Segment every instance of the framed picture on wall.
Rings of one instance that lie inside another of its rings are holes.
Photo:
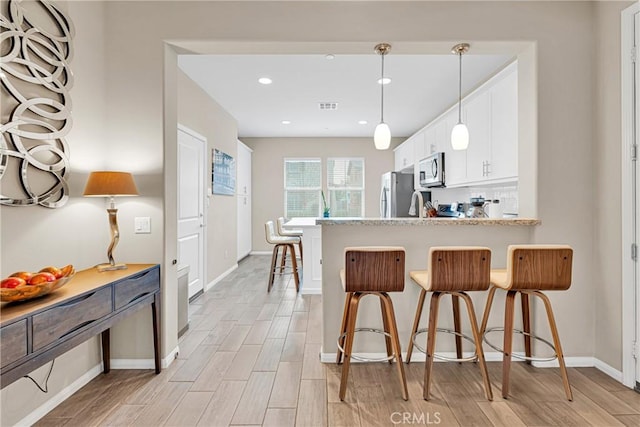
[[[213,194],[226,195],[235,195],[235,159],[231,156],[217,149],[212,149],[212,184]]]

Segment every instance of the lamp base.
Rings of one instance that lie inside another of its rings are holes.
[[[107,263],[105,264],[101,264],[96,266],[98,272],[112,271],[117,270],[123,270],[128,268],[126,264],[111,264]]]

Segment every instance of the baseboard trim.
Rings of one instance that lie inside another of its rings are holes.
[[[15,425],[20,426],[29,426],[33,425],[61,403],[67,399],[93,379],[102,373],[102,363],[99,363],[89,370],[84,374],[67,386],[21,420]]]
[[[111,369],[155,369],[155,363],[154,359],[111,359]],[[172,362],[176,359],[179,353],[179,347],[177,346],[164,358],[161,361],[161,365],[163,369],[169,367]]]
[[[565,357],[565,365],[568,367],[595,367],[619,382],[622,380],[622,373],[603,362],[593,357]],[[486,362],[495,362],[502,361],[503,355],[499,352],[484,352]],[[320,357],[321,363],[335,363],[336,357],[336,353],[321,353]],[[542,368],[559,367],[558,362],[556,360],[548,362],[532,362],[533,366]],[[364,358],[380,359],[386,357],[386,353],[356,353],[357,356]],[[423,353],[418,351],[412,353],[411,362],[424,362],[427,356]],[[451,358],[457,357],[455,352],[443,352],[438,354]],[[513,358],[512,362],[521,362],[521,359]],[[402,357],[406,361],[406,352],[403,352]],[[472,354],[465,352],[463,356],[467,357]],[[352,363],[360,363],[353,359]],[[433,359],[437,362],[442,361],[438,359]]]
[[[302,282],[302,287],[300,291],[300,294],[309,295],[321,295],[322,293],[322,289],[315,288],[309,289],[305,289],[304,285]]]
[[[249,255],[272,255],[272,251],[251,251]]]
[[[238,268],[238,264],[236,262],[233,266],[224,272],[216,278],[206,285],[204,291],[206,292],[213,288],[214,286],[225,278],[235,270]]]
[[[612,367],[606,363],[594,357],[594,367],[606,374],[617,381],[623,384],[623,379],[624,377],[622,372]]]

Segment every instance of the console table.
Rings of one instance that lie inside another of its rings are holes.
[[[94,268],[80,271],[63,287],[43,297],[23,302],[1,303],[0,308],[0,383],[3,388],[97,334],[101,334],[103,366],[104,373],[110,372],[110,327],[119,321],[146,306],[151,304],[155,365],[155,372],[160,374],[160,267],[156,264],[129,264],[126,270],[99,272]]]

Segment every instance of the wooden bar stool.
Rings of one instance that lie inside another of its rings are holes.
[[[294,245],[300,243],[300,238],[291,236],[285,237],[276,235],[273,221],[267,221],[265,224],[265,233],[267,242],[275,246],[273,248],[268,287],[268,293],[271,290],[276,272],[278,270],[277,263],[278,253],[281,247],[283,251],[281,257],[282,261],[279,270],[279,274],[284,274],[285,266],[285,252],[287,248],[290,249],[292,254],[295,254]],[[299,292],[299,279],[296,256],[295,255],[291,257],[292,271],[297,292]]]
[[[279,217],[277,220],[277,230],[279,235],[285,237],[298,237],[300,242],[298,242],[300,261],[301,265],[303,265],[303,245],[302,241],[303,231],[302,229],[288,229],[284,227],[285,221],[284,217]],[[287,248],[285,247],[283,259],[284,261],[286,258]],[[294,252],[291,253],[295,256]]]
[[[436,332],[443,332],[455,333],[456,338],[457,359],[445,358],[438,355],[440,359],[460,361],[478,360],[484,383],[486,398],[491,401],[493,397],[482,346],[482,340],[471,298],[467,295],[466,291],[483,291],[489,289],[491,254],[490,248],[480,247],[431,247],[429,251],[427,270],[409,272],[411,279],[423,288],[417,310],[412,335],[416,333],[426,292],[432,292],[427,333],[425,372],[423,391],[423,398],[428,401],[430,396],[431,375],[435,353]],[[454,306],[454,314],[455,332],[449,330],[437,328],[438,313],[440,298],[446,294],[451,295]],[[466,305],[473,337],[468,337],[460,332],[459,312],[456,308],[458,298],[462,299]],[[474,357],[462,359],[461,344],[461,338],[465,338],[474,342],[476,351]]]
[[[509,376],[512,357],[525,360],[529,363],[533,361],[546,361],[558,359],[566,396],[569,401],[573,400],[559,337],[550,301],[542,291],[567,290],[571,286],[573,249],[566,245],[509,245],[507,257],[507,269],[491,270],[491,287],[484,312],[481,329],[485,342],[492,348],[503,353],[502,397],[507,398],[509,393]],[[537,296],[544,302],[553,343],[531,334],[529,295]],[[504,327],[486,328],[494,296],[497,289],[503,289],[507,291],[504,316]],[[531,337],[553,348],[555,355],[549,358],[541,358],[533,357],[531,351]],[[519,293],[521,298],[523,321],[523,330],[514,330],[514,316],[515,296]],[[524,336],[525,356],[512,353],[512,338],[514,332]],[[485,336],[491,332],[504,330],[503,349],[491,344]]]
[[[380,361],[396,359],[396,364],[402,388],[402,396],[404,400],[408,400],[408,393],[397,328],[392,301],[387,292],[402,292],[404,288],[405,262],[405,250],[401,247],[347,247],[345,251],[345,268],[340,271],[341,280],[346,296],[341,329],[338,344],[337,363],[340,364],[344,355],[339,396],[342,402],[345,396],[351,358],[362,361]],[[387,357],[379,360],[367,359],[352,355],[352,350],[355,333],[360,331],[384,333],[387,353]],[[370,328],[355,328],[359,302],[365,295],[374,295],[379,297],[381,307],[384,331]]]

